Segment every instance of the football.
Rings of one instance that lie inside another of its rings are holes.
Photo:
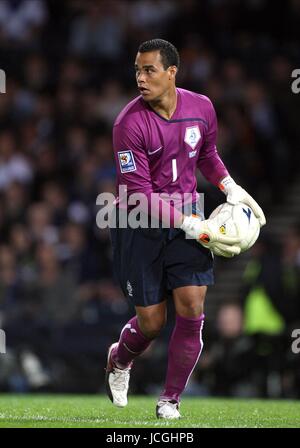
[[[238,244],[241,249],[241,253],[247,250],[255,244],[260,232],[260,225],[258,220],[250,207],[242,203],[236,205],[232,205],[228,203],[223,203],[216,208],[211,214],[209,218],[214,218],[218,216],[219,230],[222,234],[234,237],[239,236],[242,241]]]

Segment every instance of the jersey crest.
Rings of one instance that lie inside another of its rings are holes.
[[[187,127],[185,132],[185,136],[184,140],[186,144],[187,144],[194,150],[199,141],[201,137],[201,134],[198,126],[193,126],[191,127]]]

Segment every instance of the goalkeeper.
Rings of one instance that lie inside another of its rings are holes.
[[[106,386],[109,397],[116,406],[126,407],[130,372],[136,357],[145,351],[164,326],[167,318],[166,300],[171,294],[176,312],[176,323],[169,343],[167,372],[164,387],[157,402],[156,413],[158,418],[173,419],[180,418],[180,398],[197,363],[203,347],[202,334],[204,319],[204,302],[208,284],[213,284],[213,265],[212,252],[216,251],[226,257],[231,257],[239,253],[239,240],[218,234],[215,219],[205,220],[192,214],[186,215],[180,210],[168,203],[169,228],[135,228],[118,226],[111,230],[114,268],[124,294],[135,306],[136,315],[124,327],[117,342],[109,347],[106,374]],[[175,46],[159,38],[140,44],[135,62],[136,80],[140,95],[128,104],[116,119],[113,131],[113,143],[117,169],[117,186],[126,185],[128,195],[143,193],[148,200],[147,213],[156,218],[162,223],[166,222],[165,209],[152,207],[153,193],[182,195],[191,193],[193,205],[197,202],[196,181],[195,171],[197,167],[207,179],[222,190],[231,204],[242,202],[250,206],[262,226],[265,222],[264,214],[253,198],[232,180],[216,150],[217,126],[216,115],[211,101],[205,96],[176,87],[176,76],[179,66],[179,56]],[[119,198],[118,209],[122,210],[122,198]]]

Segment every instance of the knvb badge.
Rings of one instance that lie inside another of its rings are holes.
[[[6,93],[6,75],[4,71],[5,70],[0,69],[0,93]]]
[[[187,127],[185,133],[184,142],[188,145],[194,150],[199,141],[201,137],[201,134],[198,126],[194,126],[190,127]]]

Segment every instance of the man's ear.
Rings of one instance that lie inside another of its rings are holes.
[[[170,81],[171,79],[175,79],[177,73],[177,69],[178,70],[176,66],[170,66],[168,69],[169,73],[169,77]]]

